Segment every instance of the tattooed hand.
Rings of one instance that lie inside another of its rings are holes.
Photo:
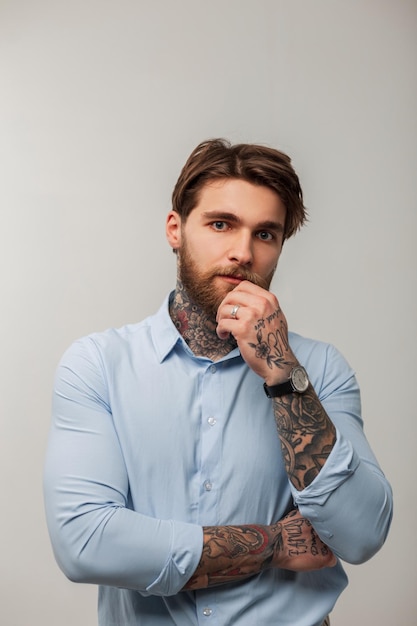
[[[332,567],[337,564],[337,559],[327,545],[323,543],[308,520],[303,517],[298,510],[293,510],[277,524],[281,529],[283,540],[283,549],[280,556],[280,567],[294,571],[309,571],[326,567]]]
[[[289,345],[288,338],[288,329],[286,319],[274,294],[248,281],[242,281],[237,287],[226,296],[219,307],[216,320],[218,324],[217,329],[218,336],[226,340],[230,333],[235,337],[242,355],[247,364],[270,385],[288,381],[289,373],[298,362]],[[239,306],[234,318],[231,313],[234,306]]]
[[[217,335],[225,340],[231,334],[235,337],[243,357],[251,369],[263,378],[268,385],[278,384],[287,380],[292,369],[298,362],[289,345],[287,323],[275,295],[248,281],[243,281],[225,297],[219,307],[217,317]],[[320,402],[311,384],[304,394],[289,394],[273,400],[274,415],[281,443],[283,459],[288,476],[292,483],[298,490],[302,490],[310,484],[320,472],[332,450],[336,440],[335,428]],[[232,310],[238,306],[235,317],[231,316]]]

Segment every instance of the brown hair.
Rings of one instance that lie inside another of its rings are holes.
[[[268,187],[277,193],[287,209],[284,237],[286,239],[295,234],[307,219],[306,210],[303,204],[303,196],[298,177],[291,164],[291,159],[285,154],[269,147],[253,144],[239,144],[233,145],[225,139],[212,139],[200,143],[192,152],[185,164],[176,183],[172,196],[172,207],[185,221],[193,208],[197,205],[201,189],[209,182],[217,179],[236,178],[244,180],[254,184]]]

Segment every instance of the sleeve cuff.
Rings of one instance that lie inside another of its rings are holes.
[[[172,521],[172,543],[169,557],[158,577],[146,588],[146,595],[168,596],[178,593],[186,584],[194,572],[200,560],[203,544],[203,530],[201,526],[196,525]]]
[[[359,456],[356,454],[350,441],[344,438],[340,431],[336,429],[337,439],[334,447],[325,464],[318,475],[308,487],[301,491],[297,491],[291,483],[291,487],[294,503],[298,506],[313,504],[319,505],[323,505],[334,491],[354,473],[360,462]]]

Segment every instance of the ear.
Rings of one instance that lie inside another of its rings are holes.
[[[166,222],[166,235],[169,245],[172,247],[174,251],[180,247],[181,243],[181,218],[179,214],[175,211],[169,211]]]

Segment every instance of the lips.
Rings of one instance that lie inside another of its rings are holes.
[[[251,276],[245,272],[238,271],[233,269],[229,269],[229,270],[218,271],[217,270],[216,275],[222,278],[226,278],[235,279],[239,281],[247,280],[251,280]]]
[[[246,280],[265,289],[269,289],[269,282],[268,282],[260,276],[251,272],[247,271],[242,272],[240,267],[240,271],[234,270],[233,269],[227,270],[220,270],[213,272],[213,277],[217,277],[223,279],[230,284],[236,286],[242,282]]]
[[[227,281],[228,282],[235,284],[238,284],[244,280],[246,279],[244,278],[239,276],[219,275],[217,276]]]

